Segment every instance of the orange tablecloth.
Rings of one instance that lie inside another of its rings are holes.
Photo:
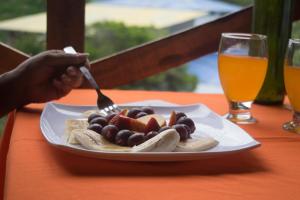
[[[128,199],[132,200],[161,199],[187,199],[191,200],[208,199],[273,199],[300,199],[300,136],[286,132],[281,129],[281,124],[291,118],[291,113],[287,110],[277,107],[271,107],[254,105],[253,110],[254,114],[259,120],[259,124],[242,126],[245,130],[262,143],[262,146],[256,149],[213,159],[186,162],[152,163],[124,162],[105,160],[100,160],[76,156],[56,149],[48,144],[42,136],[39,127],[39,121],[42,105],[30,105],[28,108],[17,112],[13,128],[6,160],[6,167],[4,187],[4,199],[96,199],[113,200]],[[227,109],[226,99],[220,95],[205,95],[189,93],[114,91],[104,91],[118,103],[151,99],[161,99],[180,104],[197,103],[204,103],[219,114],[224,114]],[[61,103],[82,104],[94,104],[96,99],[94,91],[76,90],[60,101]]]

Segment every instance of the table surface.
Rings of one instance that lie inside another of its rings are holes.
[[[14,124],[8,125],[1,147],[2,163],[6,162],[6,171],[1,167],[1,173],[5,173],[4,188],[4,199],[99,199],[112,200],[129,199],[133,200],[138,199],[209,199],[300,199],[300,136],[282,130],[281,125],[291,119],[291,112],[281,107],[253,105],[253,113],[260,122],[256,124],[240,126],[261,143],[261,147],[252,150],[216,158],[204,160],[183,162],[156,163],[150,162],[125,162],[95,159],[76,156],[59,150],[49,145],[42,136],[39,127],[39,120],[43,105],[32,104],[16,113]],[[118,103],[155,99],[159,99],[180,104],[203,103],[219,114],[224,114],[227,110],[226,99],[221,95],[167,92],[125,91],[109,90],[104,92]],[[76,90],[58,102],[78,105],[87,104],[94,105],[96,97],[94,91],[86,90]],[[9,148],[5,159],[5,146]]]

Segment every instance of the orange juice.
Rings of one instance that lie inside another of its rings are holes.
[[[300,87],[298,81],[299,83],[300,77],[300,66],[296,67],[297,66],[293,66],[285,65],[284,70],[284,78],[285,86],[287,93],[289,99],[292,106],[295,111],[300,112]]]
[[[255,99],[263,83],[266,74],[268,61],[267,58],[253,57],[247,56],[243,56],[224,54],[219,54],[218,61],[219,71],[219,75],[224,92],[228,99],[232,101],[239,102],[251,101]]]

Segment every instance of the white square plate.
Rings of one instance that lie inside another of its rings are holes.
[[[118,160],[135,161],[173,161],[196,160],[224,155],[240,151],[244,151],[258,146],[261,144],[255,140],[246,132],[238,126],[215,113],[203,104],[187,105],[182,106],[159,100],[152,100],[148,101],[138,102],[121,105],[121,107],[128,107],[151,106],[157,114],[161,114],[167,119],[169,118],[171,111],[183,112],[187,114],[187,116],[193,119],[196,126],[196,130],[192,137],[201,137],[210,136],[217,140],[220,143],[215,147],[206,151],[198,152],[140,152],[136,153],[128,152],[105,152],[89,150],[85,149],[80,146],[72,145],[67,144],[63,136],[65,129],[65,121],[68,119],[77,119],[82,118],[82,114],[84,111],[98,109],[94,106],[75,106],[52,103],[47,103],[42,113],[40,121],[40,127],[43,135],[50,144],[58,148],[78,155],[104,159]]]

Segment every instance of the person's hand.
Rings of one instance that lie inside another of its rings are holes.
[[[68,94],[72,89],[80,86],[83,80],[82,75],[78,67],[84,65],[89,66],[86,54],[67,54],[62,51],[58,50],[49,50],[51,51],[46,51],[30,58],[21,64],[15,69],[13,71],[17,77],[16,82],[17,94],[21,94],[20,98],[24,101],[20,104],[25,104],[34,102],[37,103],[44,102],[60,98]]]

